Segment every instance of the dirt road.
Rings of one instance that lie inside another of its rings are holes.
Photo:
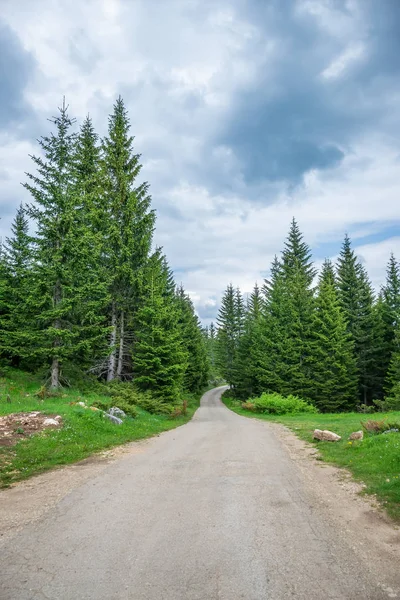
[[[204,394],[201,407],[189,424],[152,439],[135,452],[135,447],[75,487],[35,522],[28,524],[4,542],[0,552],[0,600],[277,600],[296,599],[375,600],[400,597],[400,583],[397,533],[391,523],[377,522],[378,537],[371,519],[364,520],[367,505],[352,505],[361,516],[345,523],[337,519],[344,502],[354,502],[335,477],[318,465],[322,476],[307,474],[271,424],[237,416],[220,403],[221,388]],[[3,491],[0,501],[13,492]]]

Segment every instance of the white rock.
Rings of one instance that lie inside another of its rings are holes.
[[[111,407],[107,412],[108,414],[116,417],[120,419],[122,419],[126,418],[126,413],[122,410],[117,407]]]
[[[110,420],[112,422],[119,425],[123,423],[123,422],[121,419],[107,413],[104,413],[104,416]]]
[[[352,433],[351,434],[348,439],[351,440],[362,440],[363,438],[363,432],[364,431],[360,430]]]
[[[322,441],[331,441],[333,442],[341,440],[341,436],[340,436],[335,433],[328,430],[323,430],[315,429],[313,434],[313,438]]]
[[[81,402],[77,402],[77,405],[85,408],[87,407],[85,403],[80,401]]]
[[[58,426],[60,425],[59,421],[51,418],[48,418],[44,420],[42,424],[44,426],[42,427],[54,426]]]

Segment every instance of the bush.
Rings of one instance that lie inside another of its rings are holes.
[[[400,397],[387,397],[383,400],[372,400],[377,410],[381,412],[400,411]]]
[[[125,401],[125,399],[121,397],[116,396],[109,400],[106,401],[102,400],[95,401],[92,405],[97,408],[105,412],[107,412],[110,408],[114,406],[124,411],[126,415],[134,419],[138,414],[136,406]]]
[[[285,414],[308,413],[317,413],[318,411],[315,407],[304,400],[295,396],[290,395],[285,397],[277,393],[263,393],[260,397],[248,400],[248,401],[241,404],[243,408],[254,412],[281,415]]]
[[[367,433],[375,435],[376,434],[380,434],[386,431],[391,430],[400,430],[400,423],[396,422],[392,422],[384,420],[376,421],[378,420],[369,420],[361,424],[363,428]]]

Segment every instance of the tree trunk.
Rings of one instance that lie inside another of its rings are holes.
[[[123,367],[124,347],[124,337],[125,333],[124,326],[124,312],[122,309],[121,313],[120,322],[120,332],[119,351],[117,371],[117,375],[118,379],[120,379],[122,374]]]
[[[56,355],[53,357],[51,369],[51,389],[55,390],[60,387],[60,362],[59,357]],[[54,307],[57,308],[61,301],[61,285],[58,280],[55,285],[54,290],[53,297]],[[55,337],[53,344],[53,348],[56,349],[60,347],[61,341],[59,337]],[[61,324],[58,318],[54,323],[54,328],[57,330],[61,329]]]
[[[60,363],[58,358],[54,357],[52,362],[51,371],[51,389],[55,390],[59,388],[60,384]]]
[[[112,327],[110,340],[110,344],[111,352],[109,358],[108,363],[107,382],[111,381],[115,379],[116,361],[116,347],[117,325],[117,312],[115,302],[112,303],[111,327]]]

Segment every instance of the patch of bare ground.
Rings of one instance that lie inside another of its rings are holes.
[[[343,537],[350,538],[354,550],[361,558],[375,565],[376,571],[380,573],[383,580],[390,579],[390,573],[387,573],[389,564],[400,564],[400,527],[387,515],[376,497],[369,495],[363,495],[365,485],[354,480],[351,474],[345,469],[336,467],[319,460],[319,453],[316,447],[302,440],[286,427],[277,423],[268,423],[301,471],[309,492],[311,504],[326,514],[327,518],[336,525],[338,531],[343,533]],[[398,598],[398,591],[387,589],[388,597]]]
[[[46,429],[61,427],[61,417],[56,415],[50,415],[44,414],[39,411],[33,411],[31,412],[24,412],[14,413],[0,417],[0,446],[12,446],[22,439],[38,433]]]

